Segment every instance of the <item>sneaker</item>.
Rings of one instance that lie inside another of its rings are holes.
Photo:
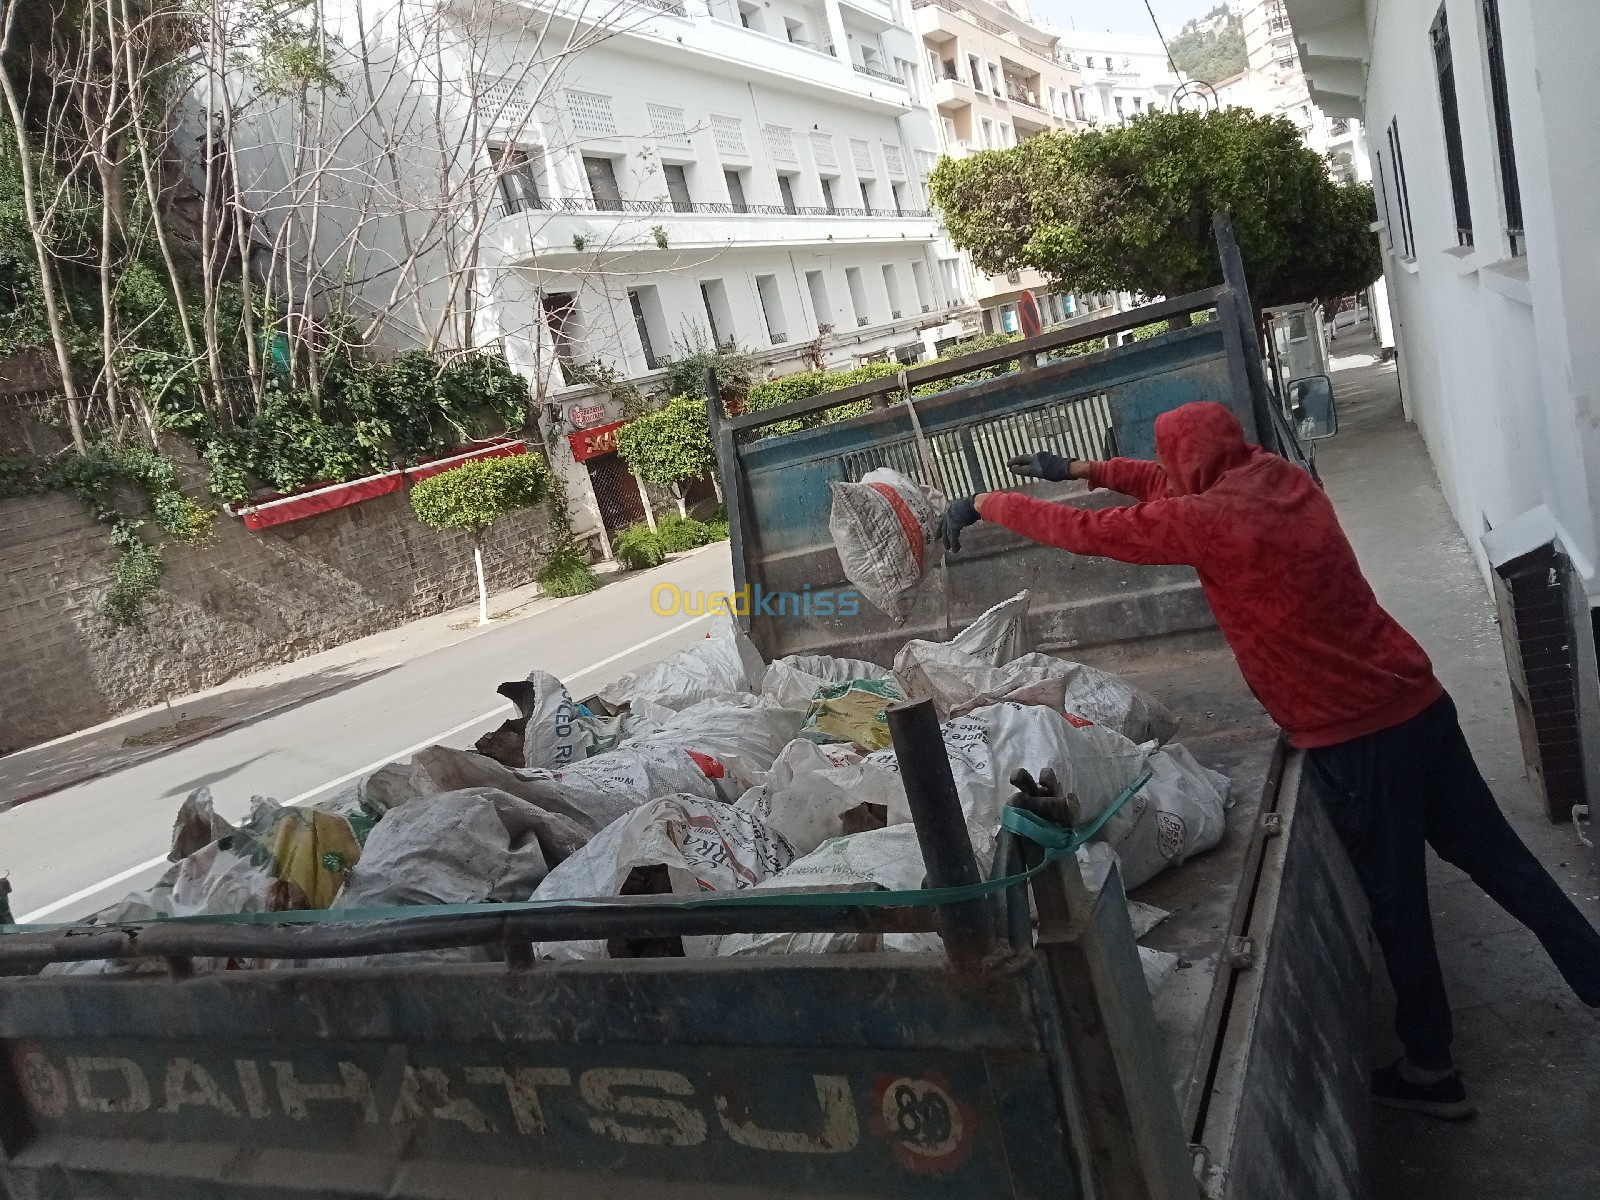
[[[1387,1107],[1417,1112],[1440,1120],[1463,1121],[1476,1115],[1476,1108],[1468,1099],[1459,1073],[1453,1072],[1447,1078],[1432,1084],[1413,1083],[1402,1077],[1398,1061],[1373,1073],[1370,1092],[1374,1102]]]

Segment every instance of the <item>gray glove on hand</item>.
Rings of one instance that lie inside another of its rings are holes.
[[[1020,476],[1054,482],[1066,481],[1072,478],[1071,469],[1075,460],[1046,451],[1041,451],[1026,455],[1019,455],[1009,460],[1007,464],[1012,473]]]

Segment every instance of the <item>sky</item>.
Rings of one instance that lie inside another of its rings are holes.
[[[1153,28],[1143,0],[1028,0],[1030,10],[1035,17],[1058,26],[1085,30],[1153,34]],[[1163,33],[1169,40],[1175,36],[1187,20],[1205,13],[1216,7],[1220,0],[1152,0],[1152,6]]]

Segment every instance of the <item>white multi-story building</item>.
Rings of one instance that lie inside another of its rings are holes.
[[[649,0],[591,9],[548,0],[414,8],[389,0],[343,0],[329,4],[344,47],[364,47],[370,65],[358,68],[343,50],[343,109],[366,132],[336,140],[336,158],[368,146],[378,187],[330,185],[315,229],[319,243],[338,243],[359,220],[369,224],[347,263],[360,282],[344,288],[354,308],[389,305],[388,340],[418,342],[436,313],[470,293],[470,318],[452,323],[459,349],[498,342],[545,403],[548,443],[562,448],[554,456],[572,482],[579,522],[615,527],[644,515],[601,431],[622,417],[615,388],[595,387],[596,373],[657,390],[670,357],[712,343],[754,351],[774,372],[893,356],[915,359],[937,338],[961,328],[946,317],[968,299],[931,253],[939,231],[924,185],[940,144],[924,99],[926,58],[902,0]],[[297,202],[284,146],[295,143],[280,109],[261,109],[257,154],[246,154],[246,203],[259,214],[285,213]],[[393,304],[397,276],[421,280],[417,303]],[[375,97],[363,75],[374,61],[384,74]],[[448,213],[425,212],[448,193]]]
[[[1053,28],[1059,51],[1081,69],[1083,82],[1074,99],[1074,116],[1090,125],[1118,124],[1152,110],[1166,110],[1183,80],[1174,72],[1162,41],[1153,35],[1132,35]]]
[[[1600,4],[1581,0],[1288,0],[1297,46],[1316,103],[1331,115],[1363,119],[1370,130],[1406,409],[1425,439],[1453,514],[1501,601],[1501,632],[1517,649],[1507,656],[1526,746],[1537,747],[1544,787],[1557,786],[1549,754],[1573,742],[1572,688],[1579,688],[1578,719],[1592,806],[1597,788],[1591,616],[1600,593],[1600,344],[1593,329],[1600,306],[1600,147],[1591,94],[1595,49],[1600,46]],[[1565,714],[1540,718],[1564,692]]]
[[[1032,22],[1023,0],[911,0],[913,28],[922,40],[931,84],[929,94],[943,155],[960,158],[980,150],[1004,148],[1047,132],[1081,128],[1073,98],[1082,88],[1081,71],[1057,48],[1055,35]],[[974,270],[969,258],[941,238],[936,250],[945,279],[959,281],[980,307],[982,327],[987,332],[1017,332],[1021,326],[1019,304],[1024,293],[1032,293],[1044,326],[1065,322],[1080,313],[1078,302],[1037,271],[1023,270],[991,277]]]

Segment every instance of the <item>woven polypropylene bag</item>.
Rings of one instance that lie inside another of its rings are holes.
[[[829,526],[846,578],[875,606],[899,623],[909,616],[917,587],[929,569],[938,561],[940,546],[936,534],[942,500],[935,493],[893,469],[879,468],[867,473],[858,483],[831,481],[832,502]]]

